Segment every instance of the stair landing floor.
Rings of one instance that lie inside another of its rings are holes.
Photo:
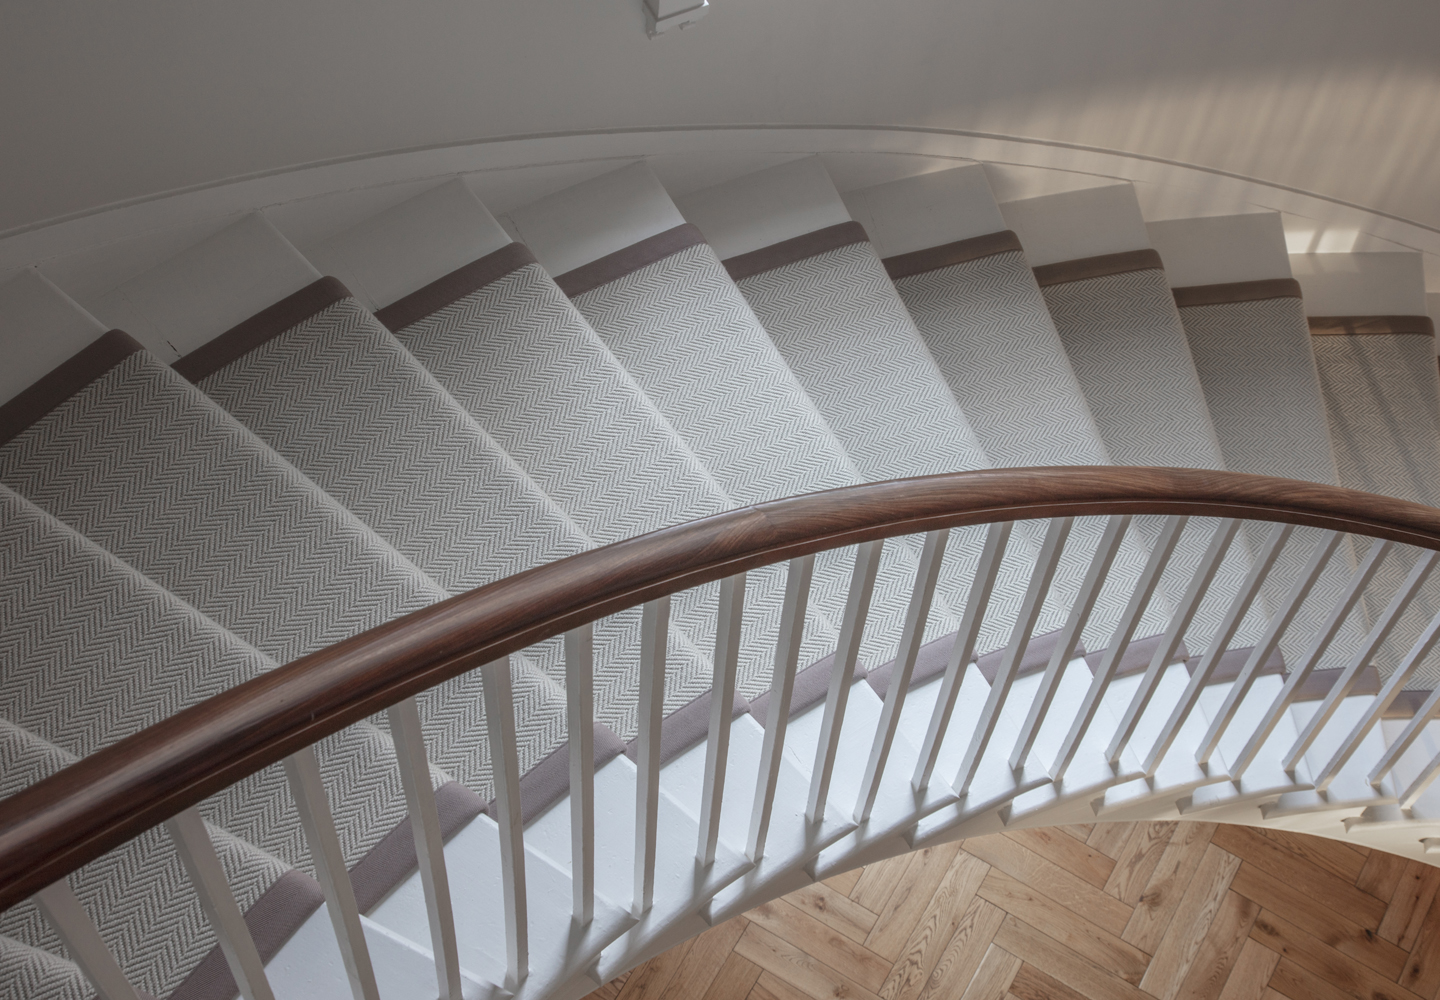
[[[1440,990],[1440,869],[1364,848],[1301,834],[1239,826],[1189,823],[1111,823],[1012,831],[933,847],[828,878],[723,923],[606,984],[586,1000],[1111,1000],[1385,998],[1435,998]]]

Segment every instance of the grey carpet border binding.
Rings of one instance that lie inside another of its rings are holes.
[[[690,247],[706,243],[706,239],[697,227],[687,223],[669,229],[554,277],[555,282],[568,297],[573,298],[616,280]]]
[[[1373,316],[1319,316],[1307,318],[1311,335],[1316,336],[1414,335],[1435,337],[1434,321],[1428,316],[1418,315],[1377,315]]]
[[[722,263],[731,277],[736,282],[825,252],[858,243],[869,243],[869,237],[862,225],[854,220],[821,229],[749,252],[724,259]]]
[[[522,243],[512,242],[457,269],[380,309],[375,314],[381,323],[392,331],[401,330],[432,315],[471,294],[528,265],[538,263],[533,253]]]
[[[1152,249],[1143,249],[1076,259],[1038,266],[1033,269],[1038,284],[1043,287],[1087,279],[1150,269],[1163,269],[1163,263],[1158,252]]]
[[[915,251],[883,258],[882,263],[893,281],[1008,252],[1024,252],[1017,234],[1010,230],[996,232]]]
[[[9,443],[69,399],[134,353],[144,350],[143,346],[122,331],[110,330],[0,407],[0,446]]]
[[[1288,298],[1302,298],[1301,286],[1294,278],[1286,279],[1273,279],[1179,287],[1172,290],[1178,308],[1183,308]]]

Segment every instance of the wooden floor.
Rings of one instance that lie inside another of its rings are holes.
[[[1007,833],[927,849],[820,882],[718,926],[616,979],[590,996],[594,1000],[1039,1000],[1182,998],[1328,1000],[1435,997],[1440,991],[1440,869],[1320,838],[1227,825],[1153,823],[1082,826]]]

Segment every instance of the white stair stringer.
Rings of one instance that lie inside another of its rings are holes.
[[[595,799],[605,808],[596,810],[595,832],[596,892],[627,908],[626,918],[609,940],[598,934],[593,939],[599,948],[583,949],[584,961],[570,961],[571,972],[584,971],[591,982],[585,993],[637,963],[656,938],[671,933],[676,926],[694,926],[705,901],[753,867],[750,861],[721,840],[714,863],[705,867],[697,864],[698,828],[694,819],[665,789],[663,776],[657,830],[654,905],[643,913],[634,912],[635,805],[637,772],[633,763],[622,754],[595,771]],[[571,832],[570,799],[567,794],[525,827],[526,848],[545,856],[561,872],[571,871]],[[565,896],[564,922],[569,926],[569,895]]]

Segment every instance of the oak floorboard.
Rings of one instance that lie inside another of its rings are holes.
[[[1253,939],[1247,937],[1217,1000],[1264,1000],[1269,981],[1281,957],[1277,952],[1272,951]]]
[[[764,928],[829,967],[873,992],[878,990],[890,972],[891,962],[827,926],[791,904],[783,896],[748,911],[745,916],[751,923]]]
[[[1366,965],[1391,980],[1398,980],[1408,957],[1405,950],[1369,931],[1329,906],[1318,905],[1288,883],[1244,861],[1231,884],[1231,889],[1256,902],[1263,908],[1284,915],[1298,926],[1341,953]]]
[[[806,886],[787,895],[785,899],[793,905],[830,927],[858,943],[863,943],[876,921],[878,916],[824,882]]]
[[[1087,845],[1076,843],[1074,839],[1052,828],[1040,828],[1006,832],[1005,836],[1099,888],[1103,888],[1116,865],[1115,859]]]
[[[923,849],[912,854],[912,861],[895,885],[894,890],[865,941],[865,947],[892,962],[899,958],[911,934],[920,921],[946,872],[960,853],[960,843],[949,843]]]
[[[1203,942],[1178,988],[1170,994],[1173,1000],[1213,1000],[1223,990],[1248,939],[1251,928],[1260,910],[1259,905],[1230,890],[1213,920]]]
[[[1416,994],[1330,947],[1291,922],[1268,910],[1261,910],[1250,932],[1253,938],[1328,983],[1354,996],[1371,1000],[1415,1000]]]
[[[1208,848],[1215,825],[1203,823],[1180,823],[1173,833],[1122,934],[1122,939],[1148,953],[1154,954],[1186,889]]]
[[[982,881],[989,871],[989,867],[971,855],[961,852],[952,863],[900,955],[878,992],[882,1000],[917,1000],[968,910]]]
[[[1087,841],[1090,834],[1094,831],[1095,824],[1072,824],[1061,826],[1056,828],[1077,839],[1083,843]]]
[[[1132,907],[1137,905],[1166,848],[1177,823],[1137,823],[1123,846],[1110,874],[1103,886],[1104,891]]]
[[[1315,865],[1249,827],[1224,825],[1218,828],[1212,838],[1212,843],[1279,878],[1286,880],[1317,902],[1341,909],[1362,925],[1374,931],[1380,926],[1386,906],[1369,894],[1355,887],[1353,880],[1342,879]]]
[[[975,974],[961,996],[961,1000],[1003,1000],[1021,965],[1021,960],[992,943],[987,950]]]
[[[919,1000],[957,1000],[972,977],[982,957],[1006,916],[1003,910],[975,896],[961,916],[956,929],[927,980]]]
[[[1387,902],[1393,897],[1396,888],[1409,863],[1406,859],[1380,851],[1372,851],[1355,884],[1360,889]]]
[[[590,1000],[1016,1000],[1440,1000],[1440,880],[1430,866],[1308,837],[1182,821],[1171,823],[1086,824],[1066,829],[991,834],[902,856],[806,886],[704,932],[593,991]],[[1108,865],[1103,887],[1094,883]]]
[[[790,986],[814,1000],[828,1000],[840,996],[863,1000],[879,1000],[874,993],[764,928],[752,922],[736,945],[735,952]]]
[[[984,837],[966,842],[966,851],[1027,885],[1044,885],[1046,895],[1062,905],[1084,914],[1094,923],[1117,935],[1122,933],[1132,914],[1132,909],[1085,880],[1063,869],[1019,844],[1004,837]]]
[[[1421,925],[1440,887],[1440,869],[1419,861],[1409,861],[1396,886],[1377,931],[1378,935],[1408,951],[1412,948]]]
[[[1127,822],[1097,822],[1087,840],[1087,845],[1112,858],[1117,858],[1132,830],[1138,824]]]
[[[1187,887],[1139,985],[1143,990],[1162,1000],[1173,1000],[1200,950],[1212,923],[1227,898],[1231,881],[1240,864],[1240,860],[1214,844],[1212,840]]]
[[[1138,984],[1149,963],[1150,956],[1107,931],[1027,885],[1000,871],[992,870],[985,878],[979,890],[978,895],[1058,941],[1091,958],[1132,984]]]

